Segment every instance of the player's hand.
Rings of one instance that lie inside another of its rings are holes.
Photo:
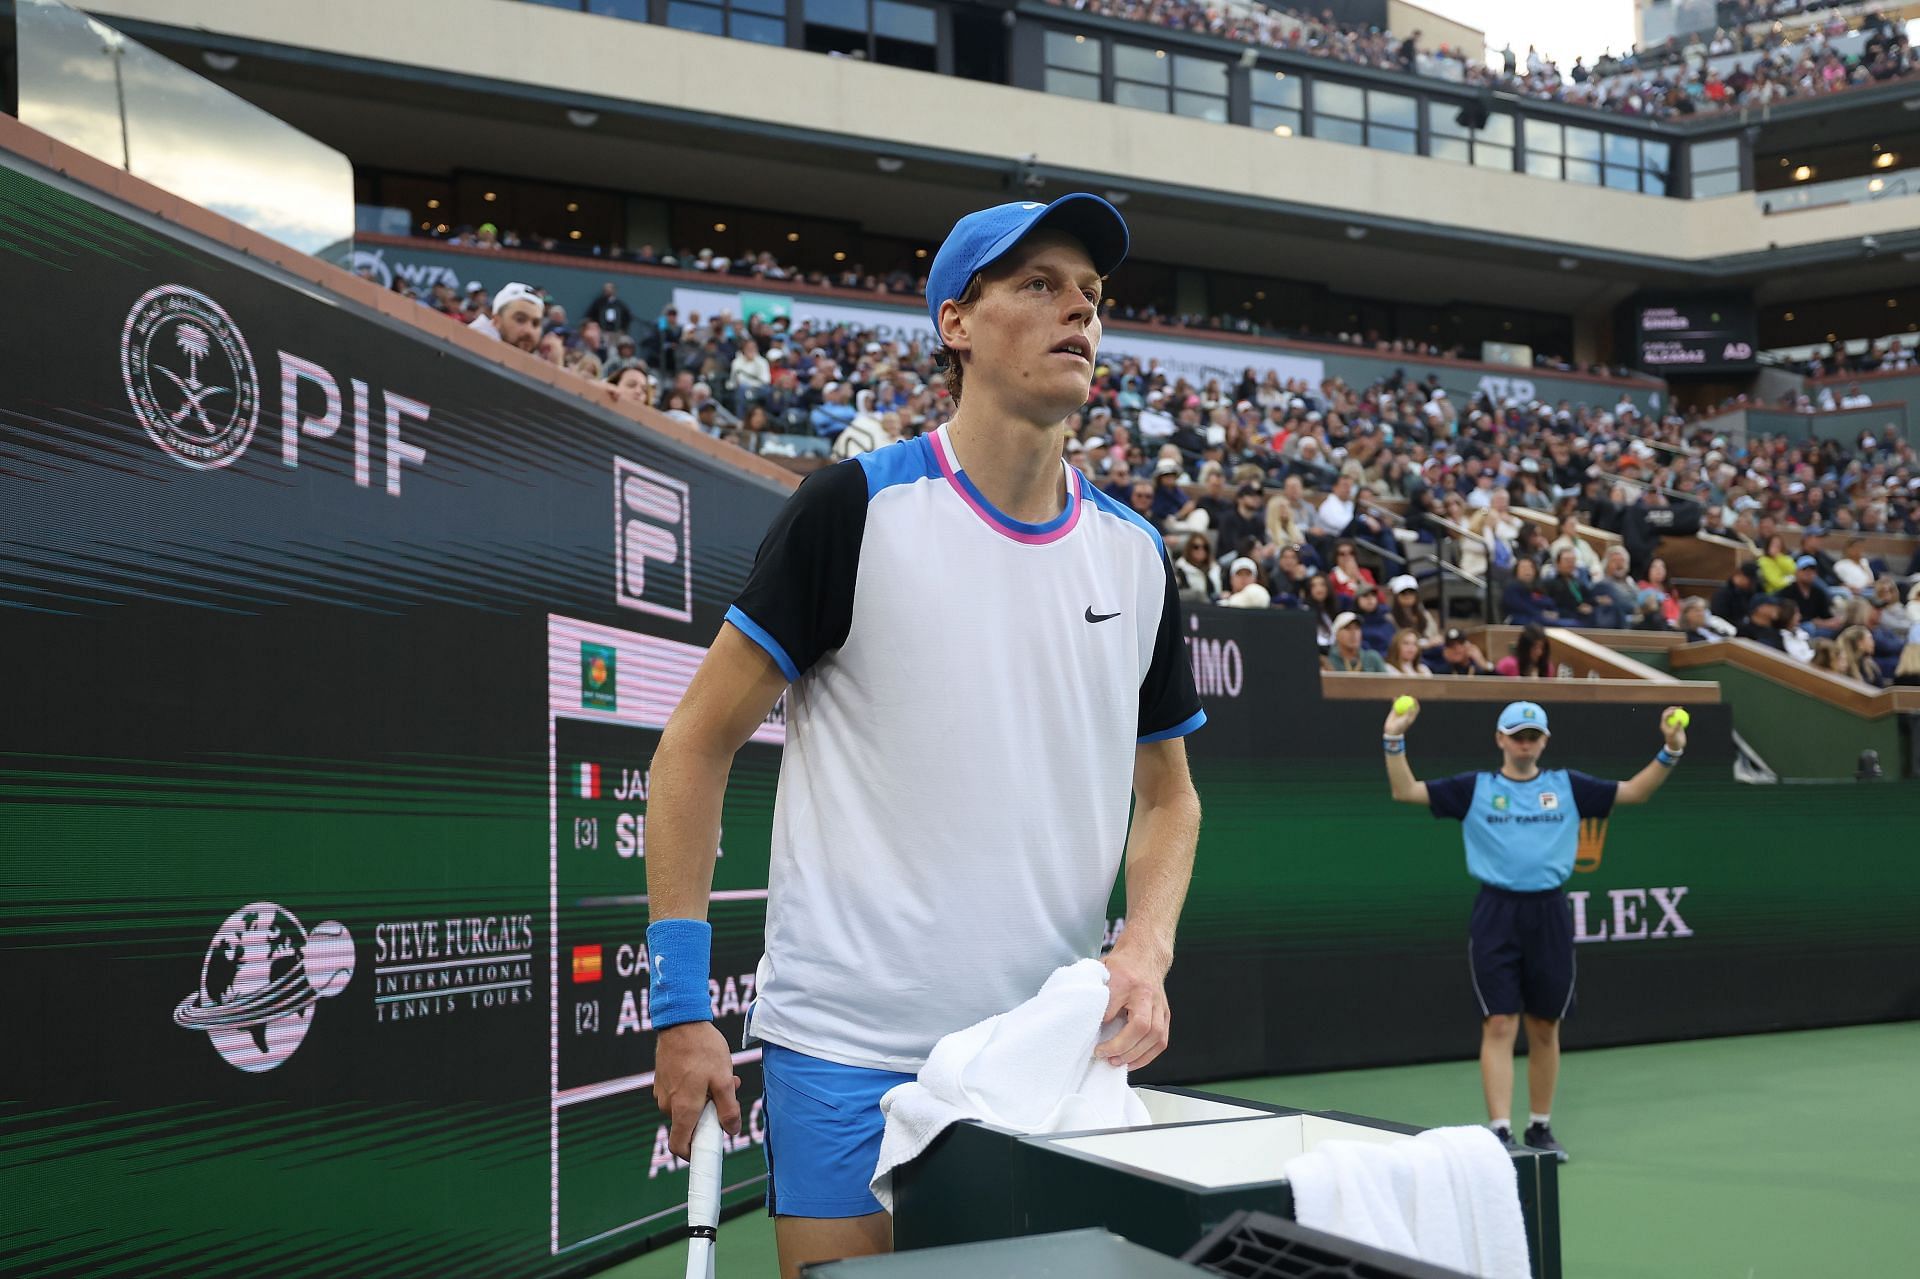
[[[1404,735],[1416,720],[1420,712],[1420,706],[1417,701],[1405,714],[1389,712],[1383,727],[1383,734],[1393,736]]]
[[[1672,721],[1672,716],[1681,708],[1670,706],[1662,710],[1659,722],[1668,750],[1675,753],[1683,752],[1687,741],[1685,728],[1675,725]]]
[[[1170,1009],[1164,990],[1164,977],[1171,960],[1146,953],[1145,946],[1129,947],[1124,936],[1103,961],[1109,972],[1109,998],[1102,1025],[1124,1017],[1111,1037],[1097,1046],[1094,1053],[1112,1064],[1134,1069],[1147,1065],[1164,1051],[1170,1040]]]
[[[662,1029],[657,1035],[654,1094],[659,1111],[670,1120],[669,1148],[679,1159],[690,1159],[694,1128],[710,1096],[723,1129],[736,1137],[740,1130],[741,1114],[737,1093],[741,1080],[732,1073],[732,1062],[726,1039],[712,1022],[688,1022]]]

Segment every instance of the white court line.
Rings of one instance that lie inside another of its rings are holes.
[[[650,1087],[654,1083],[655,1071],[641,1073],[579,1086],[557,1093],[554,1100],[556,1108]],[[762,1049],[752,1049],[731,1054],[732,1064],[739,1065],[760,1061]]]
[[[376,966],[374,972],[376,976],[387,974],[481,965],[487,963],[530,962],[532,958],[531,952],[490,956],[473,959],[455,959],[443,961],[405,965]]]
[[[638,1226],[649,1224],[660,1219],[678,1216],[684,1212],[685,1205],[677,1205],[602,1231],[597,1234],[568,1244],[555,1251],[562,1252],[578,1248],[601,1241]],[[763,1172],[742,1181],[723,1186],[721,1192],[722,1197],[733,1192],[766,1181],[767,1174]]]

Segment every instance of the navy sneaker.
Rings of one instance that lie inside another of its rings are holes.
[[[1515,1148],[1514,1138],[1510,1129],[1498,1126],[1489,1125],[1488,1130],[1494,1134],[1502,1143],[1506,1147],[1510,1149]]]
[[[1565,1163],[1569,1161],[1569,1155],[1562,1145],[1555,1139],[1549,1125],[1536,1123],[1530,1125],[1526,1130],[1522,1141],[1525,1146],[1553,1154],[1558,1162]]]

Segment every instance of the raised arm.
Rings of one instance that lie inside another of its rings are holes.
[[[1393,800],[1404,803],[1426,805],[1430,802],[1427,785],[1415,777],[1406,756],[1405,734],[1419,715],[1419,704],[1415,702],[1405,713],[1390,712],[1383,727],[1383,744],[1385,748],[1385,763]]]
[[[1645,803],[1663,785],[1684,752],[1686,741],[1685,727],[1675,722],[1674,717],[1681,709],[1669,706],[1660,712],[1659,726],[1663,739],[1663,747],[1653,760],[1634,776],[1619,785],[1614,801],[1616,805]]]

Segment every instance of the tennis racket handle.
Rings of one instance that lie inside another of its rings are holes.
[[[723,1153],[722,1131],[715,1106],[709,1101],[702,1111],[693,1135],[687,1207],[689,1227],[713,1227],[717,1225],[720,1205],[720,1188]]]

